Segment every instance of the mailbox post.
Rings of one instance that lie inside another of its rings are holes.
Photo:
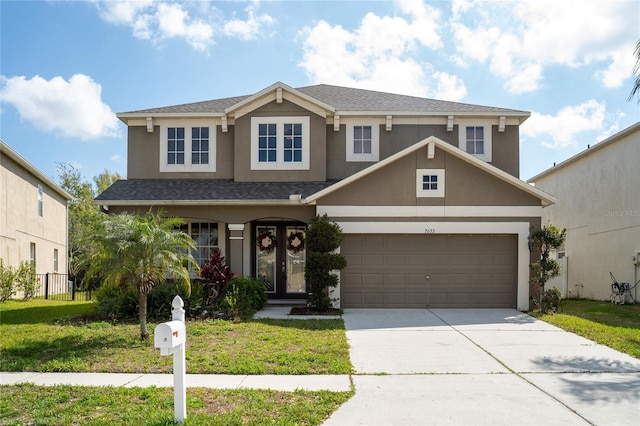
[[[174,394],[174,417],[176,422],[183,422],[186,417],[186,385],[185,381],[186,373],[185,351],[186,337],[184,302],[179,296],[175,296],[172,302],[172,321],[167,322],[157,325],[154,331],[154,346],[160,349],[161,355],[166,356],[172,354],[173,358]]]

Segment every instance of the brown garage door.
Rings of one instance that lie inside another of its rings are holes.
[[[500,307],[515,308],[517,295],[517,240],[515,235],[375,235],[345,234],[341,252],[346,258],[349,265],[341,273],[341,302],[343,307],[468,308]]]

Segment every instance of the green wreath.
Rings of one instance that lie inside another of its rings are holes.
[[[292,253],[297,253],[304,250],[305,244],[304,234],[300,231],[290,233],[287,239],[287,250],[294,252]]]

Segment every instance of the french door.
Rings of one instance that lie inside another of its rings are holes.
[[[305,258],[306,226],[301,224],[273,223],[260,223],[255,226],[255,266],[256,276],[264,282],[267,287],[266,291],[269,298],[286,299],[306,298],[307,294],[304,276]]]

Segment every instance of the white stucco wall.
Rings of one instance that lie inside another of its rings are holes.
[[[557,170],[532,179],[537,187],[557,197],[558,203],[543,209],[543,225],[550,223],[567,230],[565,249],[568,260],[568,297],[578,296],[600,300],[608,300],[611,292],[609,272],[613,272],[618,281],[632,283],[640,278],[640,272],[631,257],[640,251],[640,125],[633,125],[630,132],[624,131],[591,148],[592,152],[587,151],[557,166]]]

